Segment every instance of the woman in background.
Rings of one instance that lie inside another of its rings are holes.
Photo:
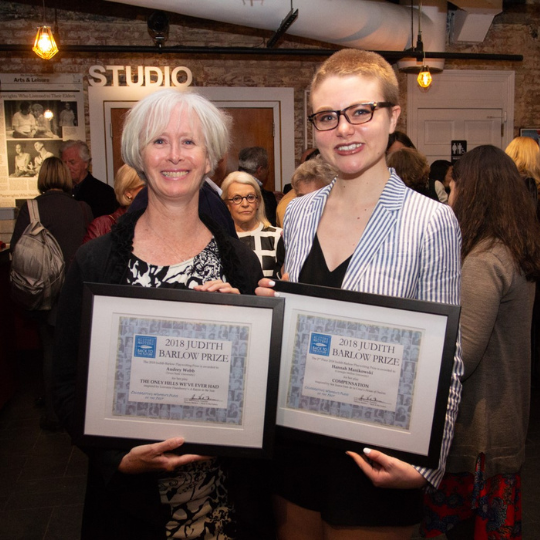
[[[476,540],[521,538],[521,485],[520,470],[525,458],[525,442],[528,424],[530,400],[530,333],[535,280],[540,279],[540,228],[527,192],[512,160],[501,150],[485,144],[465,154],[454,166],[450,203],[459,221],[463,237],[462,252],[462,296],[461,325],[464,366],[462,397],[453,441],[447,461],[447,472],[438,490],[427,494],[422,532],[425,537],[432,538],[444,533],[452,540]]]
[[[253,176],[245,172],[237,171],[231,173],[226,177],[221,186],[222,192],[221,196],[227,205],[233,219],[238,237],[243,243],[253,250],[259,259],[265,277],[275,277],[280,271],[284,261],[284,252],[282,248],[278,249],[281,239],[282,229],[272,226],[266,216],[264,202],[259,185]]]
[[[534,201],[538,201],[538,194],[540,191],[540,148],[537,141],[529,137],[516,137],[510,143],[505,150],[506,154],[510,156],[516,165],[520,174],[524,181]]]
[[[41,194],[36,198],[41,222],[56,239],[62,251],[67,272],[77,249],[81,244],[87,227],[92,218],[90,207],[84,202],[75,201],[71,196],[72,186],[71,176],[66,166],[59,158],[49,157],[43,161],[38,177],[37,187]],[[54,330],[57,307],[56,303],[51,310],[35,311],[28,315],[37,320],[43,353],[44,396],[45,411],[40,421],[40,426],[44,429],[52,431],[59,429],[58,419],[53,407],[52,392],[52,375]],[[11,240],[10,247],[12,253],[30,221],[28,206],[24,203],[19,213]]]
[[[394,168],[397,174],[407,186],[421,194],[439,201],[437,194],[432,198],[428,188],[429,166],[426,158],[415,149],[407,148],[402,148],[387,156],[387,162],[388,166]],[[445,191],[441,184],[442,191]]]
[[[448,194],[450,190],[450,182],[452,178],[452,170],[453,168],[451,162],[446,160],[436,160],[430,165],[429,180],[429,189],[431,193],[437,193],[440,201],[446,204],[448,201]],[[445,199],[440,189],[439,183],[441,184],[446,195]]]
[[[135,170],[125,164],[119,168],[115,176],[114,187],[116,198],[120,206],[113,214],[105,215],[95,218],[88,227],[83,243],[108,233],[117,221],[127,210],[133,201],[139,191],[143,188],[144,184]]]

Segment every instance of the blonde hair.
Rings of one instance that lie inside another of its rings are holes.
[[[259,204],[256,215],[257,220],[263,223],[263,227],[269,227],[271,224],[266,216],[264,202],[260,188],[260,187],[256,179],[248,173],[243,171],[233,171],[224,180],[221,186],[222,192],[221,198],[225,201],[227,205],[232,204],[228,200],[229,196],[228,193],[229,189],[233,183],[238,183],[251,186],[253,187],[258,198]]]
[[[311,96],[320,85],[326,78],[333,76],[343,77],[350,76],[362,76],[377,79],[380,83],[384,101],[397,105],[399,101],[399,85],[395,74],[391,66],[383,57],[378,54],[373,52],[355,49],[344,49],[335,53],[324,62],[320,67],[313,78],[311,84]]]
[[[129,190],[134,190],[144,185],[144,183],[141,179],[138,174],[133,168],[126,164],[123,164],[118,170],[115,176],[114,183],[114,188],[116,199],[121,206],[128,206],[134,201],[128,198],[125,192]]]
[[[37,186],[41,194],[51,189],[59,189],[71,195],[73,185],[71,175],[68,168],[60,158],[54,156],[45,159],[41,165],[38,177]]]
[[[143,168],[142,151],[150,142],[166,128],[174,110],[179,107],[180,111],[186,111],[192,120],[198,117],[201,127],[201,132],[207,157],[211,167],[210,175],[217,163],[228,151],[230,117],[205,98],[191,91],[186,91],[170,88],[166,88],[152,93],[141,100],[128,112],[124,125],[121,147],[123,161],[136,170],[142,180],[147,181]]]
[[[507,147],[505,153],[510,156],[516,165],[520,174],[527,177],[532,177],[538,186],[540,183],[540,148],[535,139],[528,137],[524,137],[520,136],[513,139]]]
[[[291,185],[295,191],[299,182],[309,183],[317,181],[327,185],[337,176],[338,170],[323,160],[321,156],[318,156],[299,165],[293,174],[291,181]]]

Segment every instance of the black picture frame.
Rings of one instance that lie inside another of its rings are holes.
[[[123,449],[180,436],[186,441],[181,448],[182,453],[269,458],[273,450],[284,305],[283,299],[201,292],[168,288],[149,288],[105,284],[85,283],[76,398],[76,412],[80,429],[74,438],[77,444]],[[209,351],[198,354],[197,347],[207,347]],[[196,381],[201,388],[191,394]],[[210,400],[214,401],[216,406],[208,406]]]
[[[288,437],[360,453],[366,446],[377,449],[414,465],[437,468],[440,454],[458,335],[460,306],[355,292],[339,289],[279,281],[274,288],[285,301],[284,325],[277,419],[278,431]],[[379,355],[359,352],[361,347],[392,351],[385,361],[397,363],[393,366],[370,364]],[[380,393],[391,405],[369,401],[376,392]],[[337,354],[352,355],[341,362],[334,363]],[[396,405],[400,400],[404,403],[402,412]],[[387,346],[383,345],[384,337],[391,340]],[[334,347],[335,342],[344,348]],[[385,385],[390,377],[393,382]],[[355,387],[362,387],[361,394]]]

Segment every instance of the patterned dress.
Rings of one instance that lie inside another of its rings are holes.
[[[197,540],[228,540],[234,537],[230,506],[224,484],[225,476],[218,459],[213,459],[192,463],[176,469],[173,474],[163,474],[158,481],[161,503],[170,506],[170,519],[166,526],[166,538]],[[130,285],[149,287],[159,287],[165,284],[179,283],[190,289],[209,280],[220,279],[225,280],[216,242],[213,238],[200,253],[191,259],[172,266],[158,266],[149,264],[132,255],[128,263],[129,271],[125,282]]]

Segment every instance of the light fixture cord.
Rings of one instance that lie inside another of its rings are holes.
[[[411,0],[411,49],[415,50],[414,49],[414,23],[413,25],[414,14],[413,10],[414,4],[414,0]]]

